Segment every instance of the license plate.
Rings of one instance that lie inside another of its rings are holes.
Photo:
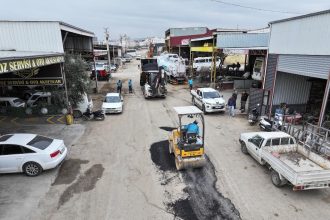
[[[65,148],[62,148],[60,151],[61,155],[65,150]]]

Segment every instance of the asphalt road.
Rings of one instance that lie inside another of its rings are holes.
[[[139,80],[136,62],[129,65],[122,71],[113,74],[114,78],[113,83],[118,79],[133,79],[134,89],[134,94],[127,94],[127,81],[124,85],[124,113],[116,115],[108,115],[103,122],[92,121],[85,124],[85,134],[72,146],[68,159],[59,170],[57,177],[52,182],[47,193],[37,199],[39,205],[21,218],[39,219],[188,219],[328,219],[330,215],[330,190],[317,190],[302,192],[293,192],[290,187],[277,188],[271,184],[269,172],[266,168],[260,166],[250,157],[241,153],[238,138],[240,133],[256,129],[248,125],[246,119],[239,117],[232,118],[225,114],[218,114],[206,115],[206,153],[208,157],[207,165],[201,169],[176,172],[174,164],[174,158],[169,156],[166,141],[170,130],[177,125],[177,119],[173,110],[174,106],[190,105],[190,98],[187,86],[168,86],[169,93],[167,99],[145,100],[139,88]]]

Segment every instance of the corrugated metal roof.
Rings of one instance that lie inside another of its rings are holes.
[[[218,34],[217,35],[217,40],[216,47],[219,48],[247,48],[245,49],[252,48],[266,48],[268,47],[269,37],[269,33],[226,33],[220,33]]]
[[[57,53],[43,52],[39,52],[21,51],[0,51],[0,60],[12,60],[26,58],[43,57],[65,55],[62,53]]]
[[[0,50],[27,51],[37,51],[48,52],[63,53],[63,49],[62,38],[60,28],[58,22],[24,22],[0,21]]]
[[[329,74],[330,68],[330,56],[312,56],[304,55],[306,56],[300,55],[279,55],[278,66],[278,71],[280,71],[290,73],[311,77],[319,78],[323,79],[327,79]]]
[[[63,28],[64,29],[69,28],[73,30],[82,34],[83,35],[90,36],[94,36],[96,35],[92,32],[79,27],[77,27],[73,25],[66,23],[62,21],[39,21],[35,20],[35,21],[32,20],[28,21],[4,20],[0,20],[0,24],[2,22],[10,22],[15,23],[19,22],[32,23],[46,23],[44,22],[52,23],[56,23],[60,24]]]
[[[330,45],[328,41],[330,37],[330,13],[324,13],[322,14],[318,14],[310,17],[306,17],[303,19],[298,19],[286,22],[276,23],[272,24],[271,29],[271,35],[269,45],[269,53],[280,54],[287,54],[310,55],[330,55]]]
[[[272,24],[285,22],[289,21],[294,20],[310,17],[324,14],[330,13],[330,9],[322,11],[321,11],[307,14],[293,17],[288,18],[274,21],[269,22],[269,24]]]
[[[170,28],[170,36],[172,37],[181,36],[198,35],[207,33],[208,29],[205,27],[188,27],[186,28]]]

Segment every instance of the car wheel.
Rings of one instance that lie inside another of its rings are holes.
[[[32,177],[37,176],[42,172],[42,168],[38,163],[34,162],[28,162],[23,165],[23,172],[28,176]]]
[[[245,143],[243,142],[241,142],[241,150],[244,154],[248,154],[247,148]]]
[[[274,186],[279,187],[280,187],[284,186],[287,182],[286,180],[281,180],[280,177],[279,173],[274,170],[271,173],[271,179]]]
[[[78,118],[82,117],[82,112],[78,110],[73,110],[73,116],[74,118]]]

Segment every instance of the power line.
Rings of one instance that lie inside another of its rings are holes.
[[[229,5],[242,8],[254,10],[261,11],[276,13],[289,14],[301,14],[301,13],[286,11],[273,10],[267,9],[258,8],[247,6],[242,5],[233,3],[226,2],[219,0],[210,0],[221,4]]]

